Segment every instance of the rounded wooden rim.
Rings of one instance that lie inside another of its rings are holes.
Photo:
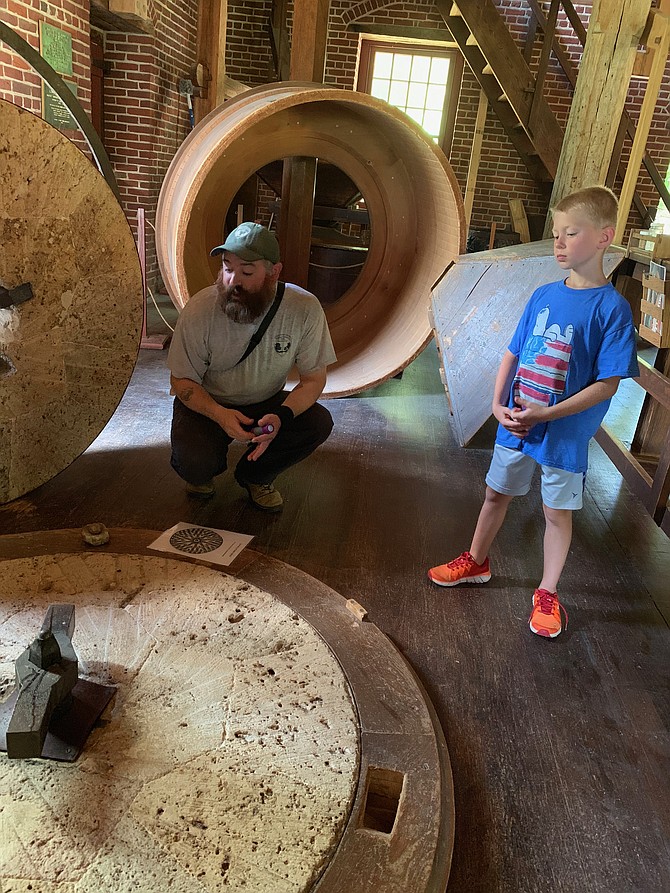
[[[186,139],[172,161],[162,187],[157,210],[157,255],[166,289],[179,310],[192,294],[215,281],[219,261],[209,258],[208,250],[221,241],[226,212],[240,185],[259,168],[273,160],[298,155],[319,157],[339,167],[354,181],[364,195],[370,216],[371,236],[366,263],[348,293],[325,310],[339,360],[329,370],[325,396],[341,396],[369,388],[400,372],[425,346],[431,335],[429,308],[431,288],[451,262],[464,250],[464,211],[457,180],[444,153],[405,114],[366,94],[298,82],[284,82],[247,91],[211,112]]]

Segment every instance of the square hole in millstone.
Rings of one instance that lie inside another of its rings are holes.
[[[388,834],[392,833],[404,784],[404,774],[392,769],[376,767],[368,767],[365,802],[359,827],[366,828]]]

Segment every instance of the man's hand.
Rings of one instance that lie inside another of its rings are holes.
[[[215,420],[228,436],[238,441],[248,442],[253,439],[253,434],[244,426],[249,426],[253,424],[253,419],[248,418],[240,411],[219,406],[220,412],[217,412]]]
[[[247,460],[254,461],[261,457],[276,436],[281,426],[281,421],[279,417],[273,413],[267,413],[255,423],[260,427],[270,424],[273,428],[272,432],[251,437],[251,442],[257,445],[255,449],[247,456]]]

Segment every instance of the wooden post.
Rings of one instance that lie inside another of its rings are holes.
[[[271,25],[272,39],[274,43],[273,51],[277,78],[281,81],[290,79],[290,49],[287,24],[287,12],[288,0],[272,0]]]
[[[284,161],[281,208],[279,223],[279,239],[282,250],[283,278],[306,288],[308,278],[317,162],[315,158],[289,158]],[[326,52],[328,17],[330,0],[300,0],[294,7],[290,71],[290,80],[323,82]]]
[[[640,41],[651,5],[651,0],[594,0],[583,56],[550,202],[552,206],[567,194],[578,188],[605,182],[607,171],[624,105],[635,58],[636,48]],[[548,216],[544,235],[549,238],[551,222]]]
[[[528,221],[522,199],[508,199],[512,221],[513,230],[519,234],[521,243],[527,243],[531,242]]]
[[[197,51],[198,68],[202,67],[204,74],[203,96],[194,98],[194,111],[196,123],[224,101],[226,97],[225,56],[227,17],[227,0],[199,0],[198,9]]]
[[[312,225],[317,159],[313,157],[292,157],[284,160],[282,186],[282,197],[278,227],[281,256],[283,267],[282,278],[306,289],[308,278],[312,231]]]
[[[322,83],[325,65],[330,0],[302,0],[294,5],[290,75],[291,80],[310,81]]]
[[[645,94],[640,113],[626,173],[619,200],[619,214],[615,242],[620,243],[623,236],[649,132],[665,69],[670,43],[670,16],[652,12],[652,23],[647,46],[654,53]]]
[[[550,59],[555,32],[559,5],[559,0],[551,0],[550,6],[544,31],[543,41],[536,76],[536,84],[529,116],[529,124],[531,132],[536,132],[540,124],[538,120],[539,103],[543,95],[544,82]]]
[[[482,145],[488,107],[488,100],[485,92],[480,90],[479,102],[476,119],[466,186],[464,200],[466,231],[469,227],[471,218],[476,183],[480,161]]]

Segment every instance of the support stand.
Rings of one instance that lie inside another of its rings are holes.
[[[142,279],[143,307],[143,318],[140,349],[156,349],[161,350],[165,348],[169,342],[171,336],[168,334],[159,334],[147,335],[147,295],[146,272],[146,232],[145,215],[144,208],[137,208],[137,245],[140,262]]]

